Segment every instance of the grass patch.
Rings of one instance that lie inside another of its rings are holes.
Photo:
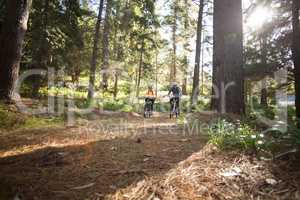
[[[22,128],[36,128],[47,127],[56,125],[61,124],[65,121],[63,117],[52,117],[46,116],[40,117],[29,115],[24,114],[16,111],[13,111],[7,108],[3,105],[0,105],[0,129],[5,130],[10,130]]]

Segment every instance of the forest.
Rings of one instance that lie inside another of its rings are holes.
[[[0,200],[52,199],[125,200],[268,200],[300,200],[300,5],[300,0],[0,0]]]

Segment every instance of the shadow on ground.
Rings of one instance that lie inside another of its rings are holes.
[[[207,141],[199,136],[188,136],[172,134],[145,134],[135,138],[121,138],[91,142],[83,145],[76,145],[61,147],[47,147],[28,153],[0,158],[0,199],[10,199],[18,194],[26,199],[85,199],[91,196],[97,196],[99,197],[114,193],[118,190],[135,183],[147,177],[162,175],[195,152],[199,151]]]

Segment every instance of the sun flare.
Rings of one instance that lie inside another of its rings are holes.
[[[253,29],[257,29],[261,28],[264,24],[265,23],[271,19],[273,14],[271,10],[265,8],[259,7],[261,8],[257,8],[248,18],[246,22],[246,25],[251,28]]]

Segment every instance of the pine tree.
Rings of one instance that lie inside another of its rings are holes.
[[[243,64],[243,37],[242,4],[241,0],[229,0],[225,1],[214,1],[214,44],[213,67],[213,83],[218,91],[214,90],[214,94],[220,94],[217,97],[212,99],[212,105],[215,110],[222,113],[226,112],[228,113],[243,114],[245,110],[244,93]]]
[[[293,44],[292,48],[294,64],[294,68],[295,86],[295,94],[296,98],[295,102],[296,108],[296,115],[298,122],[298,126],[300,129],[300,31],[299,14],[300,4],[298,0],[293,0],[293,18],[292,16],[293,24]]]
[[[109,40],[111,25],[110,21],[111,17],[112,3],[114,2],[111,0],[107,0],[106,9],[105,19],[104,23],[103,36],[103,43],[102,47],[103,49],[102,56],[103,56],[101,69],[102,73],[102,77],[101,88],[104,90],[102,91],[107,91],[108,89],[109,63],[110,50],[109,49]]]
[[[103,10],[104,0],[100,0],[99,3],[99,7],[97,21],[95,29],[94,42],[92,57],[90,70],[89,87],[88,96],[88,100],[91,100],[94,96],[95,83],[96,73],[97,59],[99,51],[100,30],[100,29],[102,18],[102,14]]]
[[[204,4],[204,0],[200,0],[198,16],[197,30],[196,49],[195,65],[194,69],[193,82],[193,86],[191,99],[191,103],[192,105],[196,105],[198,100],[199,92],[199,85],[200,67],[200,62],[202,39],[202,33],[203,25],[202,27],[203,21],[203,16]]]
[[[6,2],[6,11],[3,24],[0,31],[0,84],[1,82],[0,91],[0,100],[11,101],[15,100],[19,98],[14,91],[18,77],[20,62],[22,54],[23,42],[27,28],[27,24],[31,5],[31,0],[10,0]]]

